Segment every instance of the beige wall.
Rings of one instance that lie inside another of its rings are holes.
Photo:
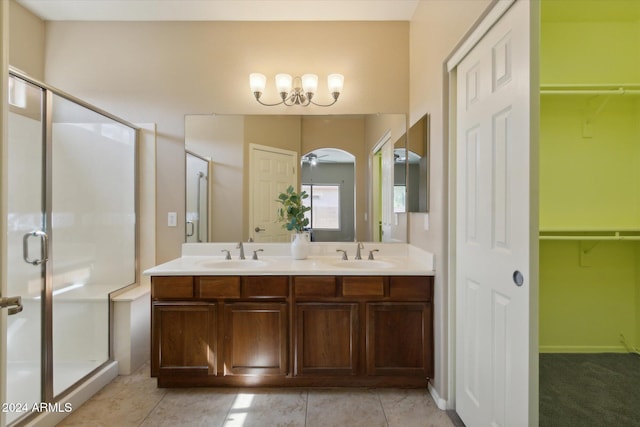
[[[22,6],[13,0],[9,2],[10,19],[9,23],[10,31],[10,35],[9,64],[36,79],[42,81],[44,80],[45,38],[45,23]]]
[[[408,109],[408,68],[409,24],[405,22],[309,22],[303,23],[195,22],[46,22],[46,62],[45,78],[48,83],[133,122],[156,122],[158,127],[157,176],[157,261],[161,262],[179,256],[184,234],[184,164],[183,160],[184,115],[194,113],[275,114],[339,114],[387,112],[406,113]],[[248,74],[254,71],[261,71],[270,77],[264,99],[272,102],[275,98],[272,76],[277,72],[296,74],[314,72],[322,76],[317,101],[324,101],[325,76],[332,71],[345,74],[345,88],[337,104],[329,109],[324,108],[262,107],[254,101],[248,87]],[[179,228],[166,227],[168,211],[178,211]]]
[[[436,266],[434,308],[435,306],[435,367],[436,377],[432,384],[443,399],[448,397],[448,384],[447,297],[448,288],[447,275],[447,226],[447,203],[448,145],[444,138],[444,122],[446,105],[443,98],[444,86],[444,62],[456,45],[489,5],[492,0],[421,0],[410,24],[410,124],[414,123],[426,113],[431,114],[430,211],[428,215],[429,229],[425,230],[425,214],[411,214],[409,234],[411,243],[435,254]]]
[[[244,141],[244,116],[236,115],[186,115],[185,120],[185,128],[189,130],[185,135],[185,148],[203,157],[211,159],[212,167],[208,182],[210,187],[211,195],[209,226],[210,234],[213,241],[233,242],[242,240],[244,229],[243,219],[244,205],[243,177],[244,163],[243,151]]]

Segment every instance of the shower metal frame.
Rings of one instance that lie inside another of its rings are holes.
[[[187,239],[195,234],[198,241],[197,243],[208,242],[211,231],[210,230],[210,209],[209,202],[210,184],[209,177],[211,174],[211,161],[207,158],[193,152],[189,150],[185,150],[185,176],[188,171],[187,168],[187,155],[190,155],[207,163],[207,173],[206,175],[201,172],[198,172],[198,176],[197,191],[198,195],[196,200],[198,217],[198,229],[196,234],[194,225],[192,221],[185,220],[185,243]],[[206,240],[202,240],[201,229],[202,220],[201,209],[201,180],[206,179],[205,205],[207,209],[206,223],[207,229],[207,234],[205,237]],[[187,200],[187,196],[189,189],[187,185],[188,179],[185,178],[185,212],[188,212]],[[188,227],[190,223],[192,227],[192,233],[188,234]]]
[[[140,179],[139,174],[139,136],[140,128],[133,124],[65,92],[26,75],[13,67],[9,67],[9,77],[15,77],[42,89],[41,108],[43,155],[41,168],[43,172],[42,183],[43,188],[41,205],[44,211],[43,229],[48,236],[46,243],[49,260],[41,265],[41,275],[44,284],[41,295],[41,396],[42,402],[53,403],[61,400],[114,360],[113,345],[113,307],[112,298],[139,284],[140,229],[139,224],[140,205],[139,188]],[[53,151],[52,130],[53,120],[52,113],[53,94],[132,129],[134,133],[134,212],[135,216],[134,235],[134,281],[108,294],[108,359],[56,396],[53,389],[53,292],[52,286],[53,282],[52,260],[54,256],[52,248],[54,239],[52,231],[52,157]],[[12,425],[19,425],[36,417],[38,413],[32,413],[27,416],[16,419]]]

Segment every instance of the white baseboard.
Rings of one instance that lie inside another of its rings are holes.
[[[447,410],[447,402],[445,399],[441,398],[439,394],[436,389],[432,386],[431,382],[429,382],[428,385],[428,389],[438,408],[442,410]]]
[[[623,346],[544,346],[540,345],[539,348],[539,353],[626,353],[629,351]]]

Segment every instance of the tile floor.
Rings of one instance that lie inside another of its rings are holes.
[[[146,365],[133,375],[118,377],[82,406],[74,410],[59,426],[123,427],[132,426],[185,426],[264,427],[284,426],[325,427],[333,426],[400,427],[453,427],[452,423],[446,413],[438,409],[427,390],[403,389],[327,388],[212,388],[160,389],[156,387],[156,380],[149,377],[149,366]]]

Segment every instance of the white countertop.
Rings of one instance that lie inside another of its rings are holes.
[[[244,243],[245,260],[240,260],[236,243],[212,243],[184,244],[181,257],[146,270],[143,274],[152,276],[213,275],[389,275],[413,275],[434,276],[433,255],[408,244],[364,242],[365,249],[361,250],[362,260],[354,260],[357,245],[351,242],[345,243],[336,242],[324,243],[312,242],[310,249],[310,256],[303,260],[294,260],[290,254],[290,245],[285,243]],[[336,249],[346,249],[349,259],[345,261],[341,260],[341,253],[336,253]],[[225,260],[221,250],[231,250],[232,260]],[[264,249],[258,255],[259,261],[252,260],[253,250]],[[378,249],[372,262],[367,258],[371,249]]]

